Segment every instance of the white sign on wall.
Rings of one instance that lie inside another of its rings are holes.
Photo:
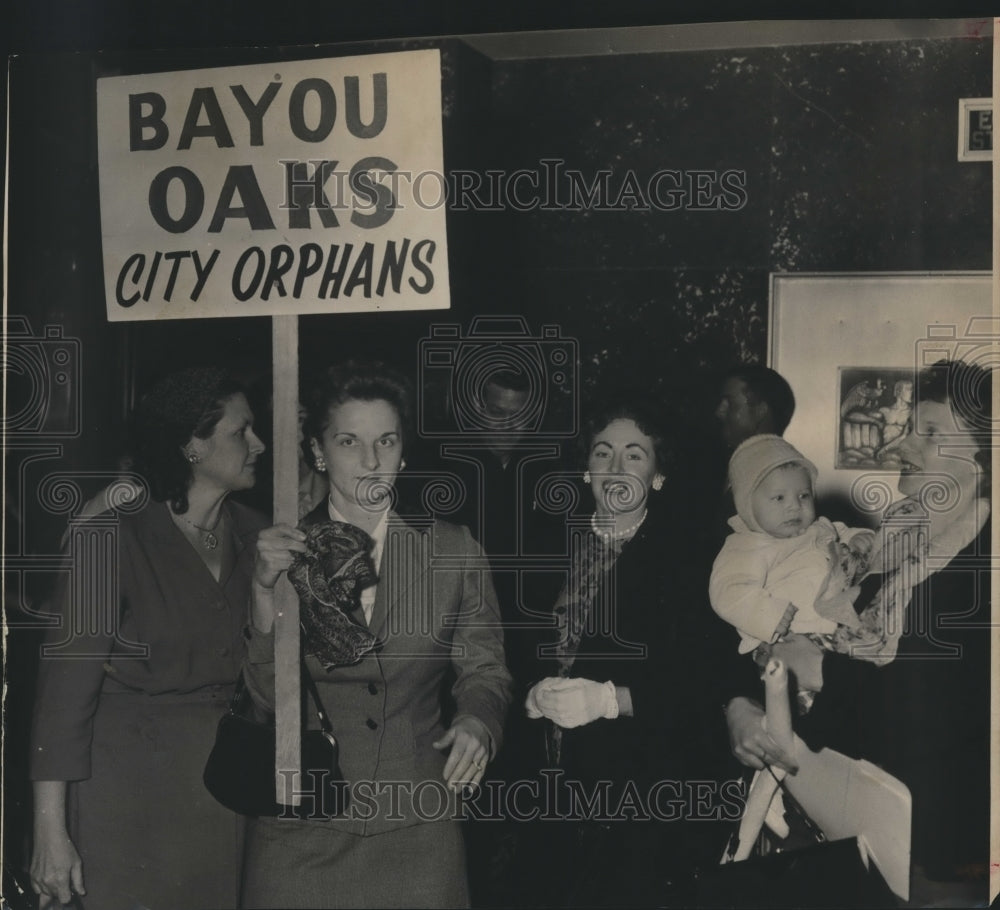
[[[449,307],[439,50],[417,51],[103,78],[98,81],[99,174],[106,302],[109,321],[434,309]]]

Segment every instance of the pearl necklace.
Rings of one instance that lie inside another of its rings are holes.
[[[620,531],[612,530],[607,530],[598,526],[596,512],[591,515],[591,525],[592,529],[596,535],[606,540],[625,540],[632,537],[643,523],[647,515],[647,510],[644,509],[638,520],[628,527]]]
[[[200,532],[199,537],[204,547],[209,550],[215,550],[218,546],[218,538],[214,532],[218,528],[222,518],[222,512],[220,510],[215,523],[211,528],[205,528],[184,517],[183,515],[172,512],[173,517],[180,520],[196,530]]]

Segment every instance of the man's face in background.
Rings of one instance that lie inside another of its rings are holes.
[[[526,408],[529,396],[528,390],[519,390],[507,388],[490,381],[486,386],[484,392],[483,410],[484,422],[492,429],[485,439],[487,447],[501,459],[507,458],[523,437],[526,423]]]
[[[766,431],[768,412],[767,405],[756,400],[753,394],[747,387],[745,381],[737,377],[728,378],[722,388],[719,403],[714,414],[720,423],[720,432],[727,446],[733,450],[743,441],[751,436]]]

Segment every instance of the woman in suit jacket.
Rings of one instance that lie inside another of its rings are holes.
[[[85,895],[86,907],[107,909],[235,907],[241,871],[242,818],[218,805],[202,786],[202,768],[243,659],[245,627],[256,533],[266,523],[256,513],[228,500],[229,493],[254,486],[256,460],[265,448],[252,429],[253,416],[240,386],[218,369],[191,369],[163,378],[142,401],[134,417],[136,466],[150,487],[152,498],[131,499],[120,515],[111,513],[71,523],[72,570],[64,575],[55,597],[59,618],[40,661],[29,768],[34,782],[34,850],[30,876],[43,908],[70,902],[73,892]]]
[[[709,695],[709,658],[715,626],[702,589],[707,567],[699,566],[681,499],[683,485],[666,479],[670,472],[662,407],[640,395],[622,394],[609,401],[589,419],[584,435],[587,470],[583,478],[593,495],[593,513],[572,521],[568,537],[571,567],[549,601],[555,624],[554,640],[540,649],[542,678],[527,693],[526,710],[538,723],[545,740],[545,780],[556,786],[559,822],[536,825],[541,838],[533,862],[537,906],[659,906],[682,901],[702,844],[715,850],[723,835],[709,837],[721,815],[719,792],[713,780],[708,718],[718,715]],[[724,756],[724,740],[714,745]],[[695,794],[694,783],[707,785]]]
[[[341,818],[256,819],[249,828],[243,907],[317,907],[462,906],[468,903],[464,852],[455,796],[465,785],[476,785],[499,746],[511,682],[504,660],[500,620],[486,559],[465,528],[438,521],[404,519],[391,507],[393,488],[409,433],[411,409],[409,387],[402,377],[380,364],[351,363],[332,369],[309,397],[304,428],[308,457],[329,478],[330,496],[297,528],[279,525],[260,534],[246,678],[257,703],[274,710],[273,588],[279,576],[306,547],[307,532],[318,523],[343,522],[369,534],[372,564],[378,579],[363,589],[351,620],[374,635],[376,646],[352,665],[332,665],[305,626],[305,659],[339,742],[341,770],[350,788],[350,804]],[[454,717],[446,728],[442,715],[442,687],[451,670]]]

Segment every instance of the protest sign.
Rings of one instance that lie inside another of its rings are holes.
[[[439,50],[417,51],[103,78],[98,81],[98,135],[102,234],[107,315],[110,321],[448,308],[449,302],[445,224]]]

